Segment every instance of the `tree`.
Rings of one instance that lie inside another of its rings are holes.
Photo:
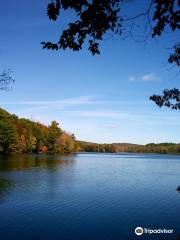
[[[46,49],[58,50],[63,49],[69,49],[74,51],[78,51],[82,49],[84,45],[88,45],[88,49],[93,55],[100,54],[99,46],[101,41],[103,40],[107,33],[117,34],[123,37],[128,35],[134,38],[134,29],[137,31],[136,27],[139,23],[139,19],[144,18],[145,20],[140,22],[146,24],[141,27],[144,36],[142,41],[146,41],[151,36],[152,38],[159,37],[167,30],[172,33],[180,29],[180,0],[149,0],[146,8],[144,11],[140,12],[133,16],[129,16],[127,12],[123,12],[123,4],[128,4],[128,0],[75,0],[55,0],[50,2],[47,7],[47,14],[50,20],[55,21],[62,16],[61,12],[70,10],[75,12],[75,20],[68,23],[68,27],[62,31],[57,42],[55,43],[49,42],[42,42],[43,48]],[[174,42],[174,46],[172,48],[173,52],[169,55],[168,61],[170,64],[174,64],[179,67],[180,65],[180,42]],[[166,106],[175,109],[180,109],[178,108],[173,108],[171,104],[162,101],[166,100],[167,94],[162,97],[158,95],[154,95],[149,98],[160,106],[159,101],[161,98],[161,106]],[[171,89],[169,93],[172,93],[173,89]],[[167,90],[165,90],[166,94]]]
[[[0,152],[4,152],[7,153],[12,151],[16,152],[17,151],[19,146],[18,143],[18,139],[17,128],[14,120],[14,116],[12,116],[5,111],[0,109]]]
[[[177,44],[173,46],[173,50],[174,52],[170,54],[169,59],[168,58],[169,63],[173,64],[171,63],[173,63],[179,67],[180,67],[180,44]]]
[[[55,153],[59,151],[58,144],[57,140],[62,133],[61,128],[60,130],[59,125],[56,121],[52,121],[51,125],[49,126],[48,139],[48,147],[49,151]]]
[[[38,122],[34,122],[30,120],[26,119],[22,119],[13,114],[12,115],[0,108],[0,153],[20,152],[24,152],[31,153],[31,152],[42,153],[48,152],[49,153],[58,153],[62,154],[74,152],[77,146],[76,140],[74,135],[71,135],[60,129],[57,122],[53,121],[50,126],[47,126]]]
[[[175,88],[174,89],[170,89],[170,90],[167,89],[163,91],[163,95],[154,95],[150,97],[150,100],[154,101],[159,107],[165,106],[172,109],[176,110],[180,110],[180,90],[179,90]]]
[[[156,37],[161,35],[167,29],[173,32],[180,28],[180,2],[177,0],[151,0],[147,1],[147,9],[134,16],[128,16],[127,12],[122,12],[122,5],[129,2],[125,0],[75,0],[77,1],[69,0],[55,0],[47,5],[47,13],[50,20],[55,21],[62,16],[61,12],[63,11],[74,10],[76,17],[74,21],[68,23],[68,28],[63,30],[57,43],[47,42],[42,42],[43,48],[55,50],[64,49],[68,48],[75,51],[80,51],[87,40],[88,44],[88,50],[93,54],[100,54],[99,45],[106,33],[110,32],[123,36],[124,33],[130,30],[131,34],[135,25],[135,21],[142,17],[145,17],[152,37]],[[179,52],[179,44],[176,44],[174,48]],[[177,62],[172,56],[169,61]]]
[[[10,84],[14,82],[14,80],[12,76],[12,70],[8,69],[9,70],[4,70],[0,75],[0,90],[8,90],[10,88]]]

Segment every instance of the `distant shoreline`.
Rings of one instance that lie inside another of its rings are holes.
[[[83,152],[90,152],[113,153],[149,153],[168,154],[176,154],[176,155],[180,154],[180,144],[172,143],[160,143],[156,144],[154,143],[150,143],[145,145],[141,145],[128,143],[120,143],[104,144],[90,143],[92,142],[77,141],[79,146],[80,146],[80,151]]]
[[[169,156],[167,155],[174,156],[180,156],[180,153],[169,153],[147,152],[113,152],[115,153],[109,152],[88,152],[81,151],[77,152],[73,152],[68,154],[54,153],[45,153],[27,152],[26,153],[18,152],[4,153],[0,152],[0,156],[11,156],[9,155],[16,156],[28,155],[43,156],[58,156],[65,157],[72,156],[77,154],[84,155],[88,154],[93,155],[97,154],[100,155],[133,155],[135,154],[140,155],[164,155]]]

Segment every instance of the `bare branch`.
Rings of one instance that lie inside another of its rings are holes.
[[[10,84],[14,82],[15,81],[13,77],[12,76],[12,70],[10,69],[6,69],[8,70],[4,70],[0,75],[0,90],[7,90],[11,89],[11,88]]]

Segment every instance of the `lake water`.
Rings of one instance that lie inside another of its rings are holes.
[[[180,156],[148,154],[75,154],[77,155],[63,157],[59,156],[45,155],[22,155],[0,156],[0,239],[5,240],[108,240],[155,239],[175,239],[180,232],[180,194],[176,190],[177,186],[180,185]],[[135,236],[134,229],[138,226],[144,228],[157,229],[159,228],[174,229],[174,234],[144,234],[140,236]]]

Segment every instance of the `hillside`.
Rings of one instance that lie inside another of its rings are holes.
[[[69,134],[61,129],[56,121],[52,121],[52,123],[48,126],[41,123],[22,118],[19,118],[15,115],[9,113],[2,109],[0,109],[0,152],[3,153],[20,152],[27,153],[31,152],[42,153],[59,153],[61,154],[70,153],[78,150],[74,134]]]

